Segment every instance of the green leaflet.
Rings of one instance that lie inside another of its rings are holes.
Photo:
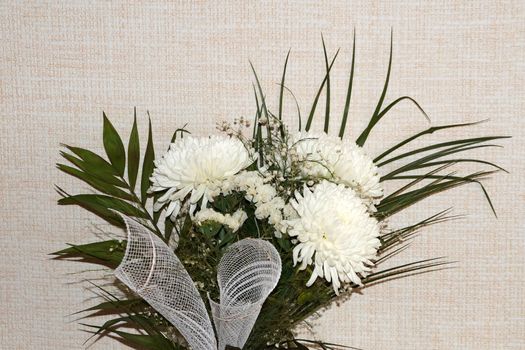
[[[140,209],[125,201],[110,196],[94,194],[80,194],[78,195],[67,196],[57,201],[61,205],[79,205],[84,207],[89,210],[95,211],[99,208],[103,208],[108,211],[117,211],[127,216],[131,216],[141,218],[147,218],[147,215]]]
[[[72,196],[57,186],[57,192],[63,197],[58,202],[58,204],[63,205],[76,205],[80,206],[93,213],[105,220],[109,223],[118,227],[125,228],[124,222],[120,216],[114,211],[106,207],[104,203],[99,201],[83,197],[86,195],[79,195],[80,197]]]
[[[91,186],[95,189],[106,194],[119,198],[126,200],[132,200],[132,196],[128,193],[122,190],[118,187],[110,183],[106,183],[98,178],[75,168],[68,166],[64,164],[57,164],[57,168],[62,171],[68,174],[78,178],[82,180]]]
[[[117,171],[118,175],[122,177],[124,175],[125,163],[126,163],[125,156],[125,151],[124,146],[120,137],[118,133],[111,123],[107,117],[105,113],[103,113],[104,124],[103,129],[103,141],[105,150],[108,157],[111,163]]]
[[[105,241],[102,241],[80,245],[75,245],[71,244],[68,248],[52,253],[58,259],[66,259],[83,258],[95,263],[104,265],[108,265],[115,267],[122,261],[124,254],[125,246],[126,242],[120,242],[116,240],[109,240]]]
[[[62,151],[61,155],[78,168],[86,173],[98,178],[100,180],[121,187],[127,187],[127,185],[124,181],[120,179],[118,174],[113,166],[97,154],[85,149],[64,145],[69,150],[77,156],[77,157]]]
[[[154,167],[154,163],[155,155],[153,145],[152,127],[151,122],[151,118],[149,118],[148,140],[144,157],[142,170],[141,185],[141,202],[143,206],[146,202],[147,198],[147,192],[150,186],[150,176],[152,175]]]
[[[128,179],[130,187],[133,191],[135,188],[136,182],[138,174],[140,159],[140,145],[137,124],[136,107],[134,110],[134,120],[133,125],[128,144]]]

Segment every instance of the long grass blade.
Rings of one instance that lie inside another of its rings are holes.
[[[449,215],[451,208],[439,212],[416,223],[393,231],[383,235],[380,237],[381,243],[378,253],[380,255],[389,250],[393,247],[404,242],[408,239],[413,238],[422,228],[461,218],[463,217],[460,215]]]
[[[342,119],[339,133],[339,137],[342,139],[343,138],[347,122],[352,91],[354,75],[355,57],[356,39],[355,32],[355,28],[354,30],[353,37],[352,60],[349,80],[346,97],[345,105]]]
[[[330,114],[330,70],[327,52],[324,38],[321,34],[324,55],[326,71],[326,99],[325,110],[324,133],[328,133],[329,128]]]
[[[474,183],[479,185],[494,215],[497,217],[497,212],[496,214],[495,208],[489,195],[485,187],[481,181],[472,179],[466,179],[465,181],[470,183]],[[412,179],[417,178],[420,176],[418,175],[407,175],[403,176],[397,176],[393,179],[397,180]],[[462,180],[466,178],[462,177],[451,175],[447,175],[442,178],[456,180]],[[428,176],[428,178],[438,178],[438,177],[434,175],[432,176]]]
[[[305,129],[307,131],[309,131],[311,127],[317,104],[321,93],[328,78],[328,75],[339,53],[339,49],[338,49],[331,62],[327,70],[327,73],[324,78],[316,95],[310,111]]]
[[[300,107],[297,99],[293,92],[287,87],[283,85],[284,88],[292,97],[293,98],[296,105],[297,112],[298,118],[298,130],[301,131],[302,127],[302,120]]]
[[[371,131],[377,121],[376,119],[380,112],[386,95],[390,78],[392,62],[393,52],[393,30],[391,30],[391,34],[390,51],[388,67],[384,87],[374,112],[368,125],[355,142],[360,146],[363,146]]]
[[[449,175],[450,180],[444,181],[447,177],[446,175],[438,178],[435,183],[431,183],[421,188],[384,200],[377,206],[377,216],[382,217],[388,217],[430,196],[446,190],[454,188],[461,185],[476,182],[496,172],[497,171],[483,171],[460,177],[450,177]],[[493,207],[490,198],[484,188],[482,188],[487,199],[492,209]]]
[[[267,122],[266,123],[267,135],[267,139],[270,145],[272,144],[272,134],[270,129],[270,125],[269,118],[271,117],[267,107],[265,96],[263,92],[261,84],[257,74],[254,67],[252,63],[250,62],[251,67],[256,80],[256,84],[260,99],[261,105],[261,117],[264,116]],[[260,127],[259,130],[260,132]]]
[[[406,185],[400,188],[383,199],[387,199],[395,196],[400,194],[404,192],[408,189],[414,186],[420,182],[428,178],[433,175],[438,173],[443,170],[453,165],[453,163],[448,163],[431,171],[427,173],[417,177],[412,181]]]
[[[440,258],[427,259],[407,264],[384,270],[371,274],[362,280],[362,281],[365,286],[369,286],[373,283],[377,283],[378,281],[382,281],[389,280],[393,278],[399,278],[404,276],[411,275],[415,272],[419,272],[420,273],[434,271],[437,267],[449,265],[456,263],[452,261],[443,261],[444,257],[438,257]]]
[[[287,66],[290,54],[290,50],[289,50],[286,57],[282,75],[280,92],[279,99],[279,107],[278,118],[281,122],[279,127],[280,129],[281,136],[284,137],[284,128],[282,122],[283,104],[285,81]]]
[[[255,69],[251,61],[249,63],[250,65],[256,81],[256,85],[261,99],[261,109],[263,114],[267,119],[268,117],[268,111],[267,107],[266,102],[260,81]]]
[[[428,134],[432,134],[437,131],[460,127],[477,125],[486,121],[487,120],[482,120],[482,121],[466,123],[454,124],[443,125],[431,127],[420,132],[402,141],[390,148],[385,151],[374,159],[374,163],[377,163],[386,156],[414,140]]]
[[[501,147],[500,145],[490,144],[476,144],[472,145],[460,145],[452,147],[436,152],[430,154],[426,156],[422,157],[400,167],[381,177],[381,181],[385,181],[388,180],[394,176],[406,172],[411,171],[425,167],[428,162],[453,154],[481,148]],[[448,163],[455,163],[452,160]],[[499,168],[498,165],[494,167]]]
[[[450,141],[439,143],[409,151],[376,164],[379,167],[381,167],[392,162],[420,153],[429,151],[435,149],[440,148],[457,145],[471,145],[485,142],[494,140],[503,139],[509,138],[509,136],[489,136],[487,137],[482,137],[463,139]]]

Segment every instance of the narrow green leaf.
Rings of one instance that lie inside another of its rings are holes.
[[[126,242],[120,242],[116,240],[109,240],[103,241],[79,245],[75,245],[71,244],[68,248],[52,253],[51,255],[55,255],[59,259],[84,258],[92,258],[100,261],[104,264],[109,263],[113,266],[117,266],[122,261],[126,245]]]
[[[404,100],[408,100],[414,104],[430,123],[430,119],[427,114],[419,104],[416,100],[409,96],[403,96],[398,98],[392,102],[386,107],[376,116],[371,121],[367,127],[359,137],[358,141],[364,144],[370,132],[373,128],[388,112],[391,109],[400,102]]]
[[[296,97],[290,89],[285,86],[282,85],[282,87],[288,91],[294,100],[295,102],[298,115],[298,131],[301,131],[302,127],[302,120],[300,108],[298,101]]]
[[[311,127],[317,104],[321,93],[327,81],[328,77],[328,75],[337,57],[339,52],[339,49],[338,49],[331,62],[327,70],[327,73],[324,78],[315,97],[308,117],[307,122],[305,129],[307,131],[309,131]]]
[[[388,149],[384,152],[374,159],[374,163],[376,163],[383,158],[391,153],[407,144],[416,139],[420,137],[428,134],[432,134],[437,131],[444,130],[452,128],[468,126],[476,125],[480,123],[487,121],[482,119],[482,121],[467,123],[453,124],[443,125],[431,127],[420,132],[404,140],[399,143]]]
[[[134,121],[129,140],[128,147],[128,177],[130,188],[134,190],[136,183],[138,172],[140,160],[140,147],[138,130],[137,126],[137,122],[136,107],[134,110]]]
[[[290,50],[289,50],[286,57],[280,86],[281,86],[280,90],[279,103],[279,108],[278,119],[282,122],[283,104],[285,80],[287,66],[290,54]],[[284,136],[284,131],[283,124],[281,123],[279,127],[280,128],[281,136]]]
[[[264,165],[264,157],[263,142],[262,131],[261,127],[258,122],[262,115],[262,110],[259,104],[259,99],[254,85],[253,89],[256,102],[257,110],[255,118],[254,127],[254,133],[253,137],[254,141],[254,148],[258,153],[258,160],[260,165]]]
[[[494,171],[483,171],[460,177],[455,177],[448,175],[437,177],[435,181],[421,188],[396,196],[382,200],[378,206],[376,215],[380,217],[388,217],[432,195],[469,183],[479,183],[479,180],[496,172]],[[483,193],[487,195],[485,190],[483,188]],[[493,208],[489,197],[488,199],[489,202]],[[451,180],[444,181],[444,180],[449,179]]]
[[[171,143],[175,142],[179,133],[180,133],[180,137],[183,138],[185,133],[190,134],[192,133],[187,130],[186,129],[187,124],[186,124],[181,128],[177,128],[174,133],[171,140]]]
[[[72,146],[64,145],[64,146],[80,158],[77,158],[65,152],[61,152],[62,156],[80,169],[89,174],[98,178],[103,181],[122,187],[128,187],[125,182],[118,178],[118,174],[113,166],[101,157],[94,153],[88,150]]]
[[[148,217],[141,210],[129,203],[120,199],[104,195],[94,194],[80,194],[78,195],[66,196],[58,201],[58,204],[63,205],[79,205],[89,210],[98,212],[102,209],[104,213],[110,212],[114,214],[110,217],[119,216],[112,211],[117,211],[125,215],[142,218]]]
[[[172,221],[168,216],[165,220],[164,235],[165,239],[168,243],[173,233],[173,231],[175,227]]]
[[[445,164],[456,163],[475,163],[487,165],[493,167],[506,173],[510,173],[507,170],[500,166],[496,164],[491,162],[478,159],[463,158],[460,158],[456,159],[449,159],[438,161],[430,162],[426,162],[418,167],[417,168],[431,167],[434,166]],[[486,145],[484,146],[488,146],[490,145]]]
[[[381,181],[385,181],[391,178],[396,175],[410,171],[419,169],[424,167],[428,167],[427,163],[440,158],[453,154],[464,152],[471,150],[490,147],[501,147],[500,145],[490,144],[474,144],[470,143],[465,145],[459,145],[441,150],[437,152],[432,153],[408,163],[400,167],[381,177]],[[447,163],[455,163],[452,160]]]
[[[260,115],[265,117],[267,121],[266,126],[267,132],[266,137],[267,135],[267,140],[270,145],[272,144],[272,135],[270,127],[270,117],[274,117],[269,112],[266,104],[265,95],[264,95],[260,81],[254,67],[252,63],[250,62],[251,67],[256,80],[256,84],[259,94],[261,101],[261,112],[263,113]],[[257,129],[260,130],[260,127]]]
[[[389,163],[420,153],[429,151],[434,149],[458,145],[468,146],[499,139],[503,139],[510,138],[507,136],[488,136],[486,137],[482,137],[463,139],[443,142],[420,148],[407,152],[401,154],[383,161],[377,164],[378,167],[381,167]],[[453,149],[462,149],[460,147]]]
[[[495,217],[497,217],[497,212],[496,214],[495,208],[489,195],[481,181],[477,180],[474,178],[472,179],[468,177],[463,177],[450,175],[440,176],[433,175],[427,177],[429,178],[442,179],[440,178],[450,179],[458,181],[463,181],[466,183],[474,183],[479,185],[492,211]],[[420,178],[420,175],[406,175],[404,176],[397,176],[392,179],[396,180],[415,179]],[[492,171],[490,172],[481,172],[479,173],[491,174],[496,171]]]
[[[424,180],[430,178],[428,177],[438,173],[443,170],[453,165],[453,163],[450,164],[446,164],[416,178],[412,181],[394,192],[388,195],[388,196],[382,199],[386,200],[400,194],[404,192],[408,189],[414,186]]]
[[[391,71],[393,52],[393,31],[391,31],[391,36],[390,51],[388,67],[387,73],[384,86],[379,100],[377,104],[374,112],[368,125],[355,142],[360,146],[363,146],[367,139],[370,132],[377,121],[377,118],[381,110],[387,92]]]
[[[155,335],[146,335],[134,334],[116,330],[112,331],[128,341],[136,345],[152,350],[165,350],[174,349],[173,343],[172,343],[161,334]]]
[[[329,128],[330,114],[330,67],[324,38],[321,34],[324,55],[326,71],[326,96],[325,111],[324,132],[328,133]]]
[[[461,218],[463,216],[455,215],[449,215],[451,208],[444,210],[416,223],[393,231],[383,235],[380,237],[381,245],[378,251],[378,254],[381,255],[392,247],[402,243],[407,239],[411,238],[421,230],[422,228],[441,223]],[[376,263],[379,263],[380,258]]]
[[[453,264],[455,262],[444,261],[442,257],[439,258],[427,259],[406,264],[392,268],[386,269],[369,275],[362,280],[363,284],[367,286],[375,282],[382,280],[387,280],[393,278],[398,278],[402,276],[406,276],[414,274],[416,272],[420,273],[434,271],[435,268]]]
[[[111,163],[116,169],[118,174],[122,177],[124,174],[126,160],[125,159],[125,151],[123,143],[120,136],[107,117],[104,112],[103,114],[104,123],[103,128],[103,141],[105,150],[108,157]]]
[[[147,192],[150,186],[150,178],[153,172],[154,168],[154,161],[155,157],[153,145],[152,127],[151,122],[151,118],[149,118],[149,124],[148,139],[142,167],[141,188],[141,200],[143,205],[145,205],[147,198]]]
[[[256,113],[254,118],[253,131],[253,139],[256,140],[256,136],[259,128],[259,122],[258,122],[261,116],[261,109],[260,109],[258,97],[256,89],[254,84],[252,84],[253,91],[255,99],[256,105]],[[258,149],[258,145],[256,141],[255,143],[255,148],[256,152]]]
[[[354,75],[355,57],[356,38],[355,34],[355,30],[354,28],[353,39],[352,60],[349,80],[346,98],[344,110],[340,128],[339,135],[341,139],[343,138],[347,122],[351,97],[353,82]]]
[[[57,168],[62,171],[77,178],[82,180],[91,186],[95,189],[106,194],[126,200],[132,200],[132,196],[128,193],[113,185],[105,182],[78,169],[68,166],[64,164],[57,164]]]
[[[127,307],[124,311],[135,324],[134,326],[139,329],[143,329],[147,334],[152,335],[162,335],[160,331],[156,326],[158,320],[153,314],[149,316],[143,314],[139,314],[131,308]],[[117,302],[121,300],[112,293],[106,289],[89,281],[88,282],[103,293],[101,296],[108,301],[112,301]],[[99,328],[96,325],[95,328]]]
[[[111,224],[120,227],[125,227],[123,219],[115,212],[107,208],[107,206],[96,201],[92,200],[86,200],[82,197],[75,196],[71,196],[63,190],[57,186],[57,192],[64,197],[57,202],[61,205],[69,205],[73,204],[78,205],[93,213],[97,215]]]
[[[106,301],[80,311],[76,313],[79,313],[95,311],[112,311],[119,312],[122,308],[126,308],[140,304],[145,302],[141,299],[123,299],[125,300],[113,301]]]
[[[263,115],[267,118],[269,117],[265,98],[260,81],[255,69],[252,63],[250,62],[249,62],[253,73],[256,80],[256,83],[260,98],[261,98],[261,110]]]

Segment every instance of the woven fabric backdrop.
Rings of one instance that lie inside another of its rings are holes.
[[[511,174],[498,174],[486,184],[499,216],[495,219],[478,185],[467,186],[425,201],[389,222],[393,226],[411,223],[450,206],[456,214],[469,214],[466,218],[430,228],[414,241],[411,248],[391,263],[401,263],[420,258],[445,256],[458,261],[457,268],[380,284],[353,295],[344,305],[333,307],[312,323],[305,336],[367,349],[525,349],[524,155],[525,65],[525,3],[521,1],[402,1],[382,2],[313,1],[292,3],[272,2],[194,2],[170,4],[146,2],[16,1],[0,3],[0,214],[0,349],[82,349],[87,335],[70,314],[95,303],[80,274],[71,274],[92,266],[50,260],[47,254],[62,248],[66,242],[92,242],[102,222],[79,208],[57,206],[54,183],[75,194],[87,187],[55,169],[61,142],[102,151],[102,110],[106,111],[120,132],[128,136],[132,122],[133,107],[137,105],[142,136],[147,128],[146,109],[152,116],[158,152],[166,146],[174,129],[187,123],[192,132],[202,136],[214,131],[216,121],[254,114],[250,60],[257,69],[271,105],[275,109],[282,66],[287,52],[291,48],[287,85],[295,93],[304,113],[308,110],[324,73],[321,32],[331,55],[342,48],[332,76],[332,112],[336,120],[341,115],[350,64],[352,31],[355,27],[357,40],[356,78],[351,109],[349,137],[355,137],[370,117],[382,89],[388,61],[390,29],[394,28],[394,59],[387,101],[406,94],[415,97],[427,111],[434,125],[490,119],[486,124],[431,136],[433,140],[489,134],[512,134],[512,139],[502,142],[506,148],[481,150],[475,154],[505,166]],[[401,103],[373,132],[366,147],[372,155],[429,125],[413,105]],[[125,349],[123,345],[103,338],[90,349]],[[287,95],[286,118],[295,122],[295,104]],[[323,96],[318,108],[323,112]]]

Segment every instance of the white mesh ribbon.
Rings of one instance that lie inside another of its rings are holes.
[[[193,350],[213,350],[217,348],[213,330],[205,305],[191,278],[180,261],[173,252],[162,240],[140,224],[128,218],[124,217],[128,232],[128,239],[126,251],[123,260],[116,270],[114,275],[146,301],[176,327],[186,340]]]
[[[219,264],[217,278],[220,290],[220,305],[210,300],[215,327],[218,334],[219,350],[224,350],[226,345],[242,348],[246,342],[259,314],[263,303],[277,284],[281,273],[281,262],[279,254],[271,243],[258,239],[244,239],[228,247]]]
[[[192,280],[182,264],[171,249],[159,238],[142,225],[124,216],[128,232],[128,240],[125,256],[115,272],[115,276],[146,301],[178,329],[193,350],[224,350],[227,345],[242,348],[246,342],[265,300],[277,284],[281,273],[281,262],[279,254],[271,243],[258,239],[244,239],[230,246],[226,251],[219,264],[217,278],[220,290],[220,304],[210,301],[219,343],[218,348],[210,320],[203,301]]]

